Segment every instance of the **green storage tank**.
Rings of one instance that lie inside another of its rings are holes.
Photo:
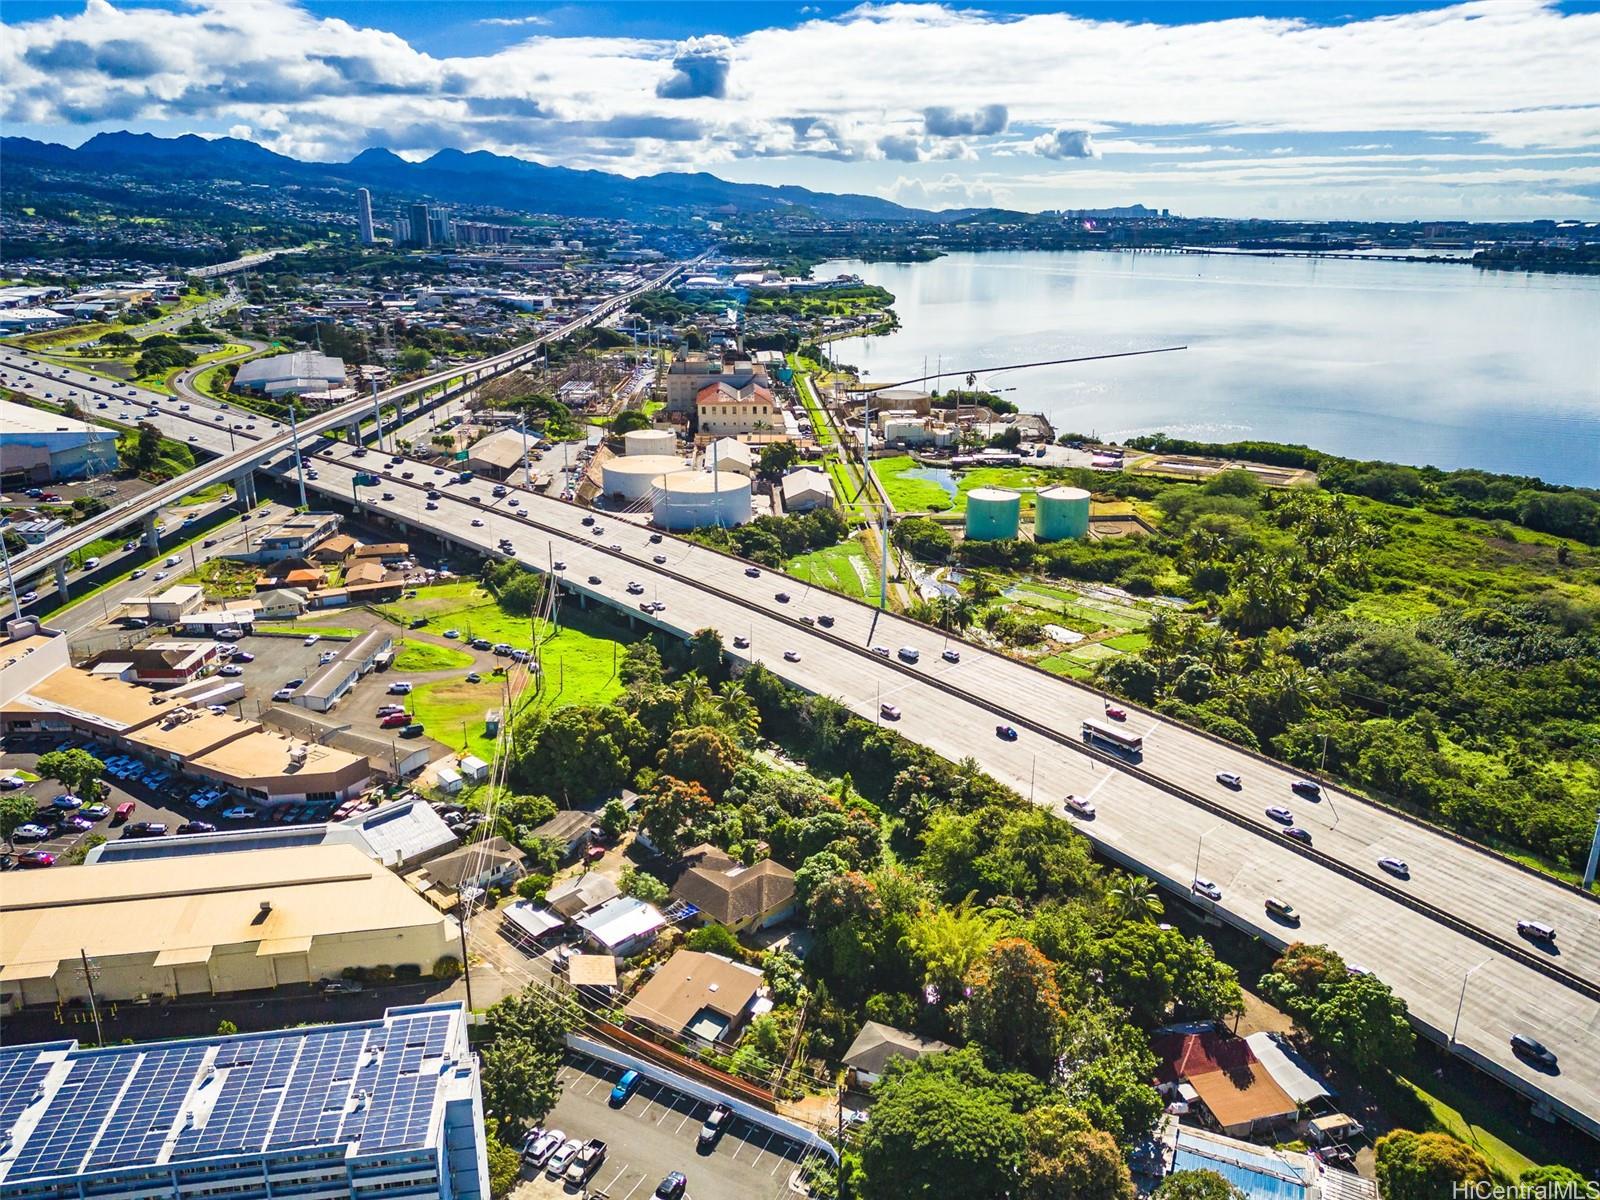
[[[1050,541],[1086,538],[1088,533],[1091,495],[1087,490],[1063,485],[1050,487],[1040,491],[1037,496],[1034,530],[1036,541]]]
[[[965,534],[968,539],[981,540],[1004,540],[1017,538],[1020,524],[1020,493],[997,488],[981,487],[970,491],[967,495]]]

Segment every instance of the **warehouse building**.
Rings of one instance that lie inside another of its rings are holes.
[[[141,1200],[153,1196],[227,1195],[232,1200],[264,1200],[276,1196],[429,1196],[449,1200],[488,1200],[489,1184],[480,1082],[461,1004],[443,1003],[389,1009],[380,1020],[90,1049],[68,1040],[0,1049],[0,1078],[11,1084],[3,1108],[6,1144],[0,1159],[0,1196],[63,1200],[89,1194],[105,1200]]]
[[[360,796],[374,773],[368,757],[321,745],[311,744],[268,732],[256,721],[209,712],[211,704],[227,704],[244,694],[239,682],[215,676],[156,692],[123,680],[68,666],[54,671],[11,693],[0,707],[0,733],[81,735],[93,740],[103,753],[119,751],[158,761],[186,777],[215,783],[261,806],[311,802],[341,802]]]
[[[372,630],[346,644],[329,663],[320,669],[291,698],[291,702],[318,712],[328,712],[349,692],[360,679],[375,669],[380,658],[393,651],[393,636],[382,630]]]
[[[91,868],[13,873],[0,900],[0,983],[20,992],[23,1005],[87,1001],[83,956],[93,964],[95,996],[101,1002],[242,992],[339,977],[345,969],[413,964],[426,973],[455,947],[458,933],[450,920],[410,890],[399,877],[351,845],[322,845],[184,857],[180,871],[163,858],[101,863]]]
[[[34,486],[59,480],[82,479],[115,471],[118,467],[117,432],[76,419],[0,399],[0,477],[7,488]]]
[[[270,397],[321,391],[340,387],[345,382],[345,365],[341,359],[310,351],[300,351],[247,362],[238,369],[233,386],[235,390],[258,392]]]
[[[466,465],[475,472],[496,480],[504,480],[523,469],[530,442],[521,428],[504,430],[487,435],[474,443],[468,452]]]

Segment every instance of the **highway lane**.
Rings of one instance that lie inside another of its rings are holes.
[[[158,486],[145,496],[124,503],[17,557],[12,568],[25,576],[52,564],[88,543],[143,516],[146,511],[185,493],[251,470],[267,455],[289,443],[290,433],[279,428],[270,438],[201,466],[178,481]],[[466,365],[455,365],[378,393],[378,403],[390,403],[437,388],[446,392],[528,364],[545,343],[600,323],[638,296],[665,285],[698,262],[699,258],[671,267],[629,291],[608,298],[586,314],[507,351]],[[371,401],[362,399],[332,408],[307,419],[300,432],[304,438],[360,420]]]
[[[1247,829],[1082,754],[1069,743],[1076,731],[1070,721],[1058,724],[1069,745],[1025,732],[1014,744],[995,737],[996,718],[982,701],[998,665],[1022,668],[964,645],[957,665],[938,660],[941,639],[917,630],[924,663],[909,674],[858,649],[868,641],[872,611],[767,572],[750,581],[739,563],[671,538],[651,544],[646,530],[615,516],[599,514],[604,533],[596,539],[580,523],[583,511],[514,489],[518,504],[560,532],[534,529],[482,483],[447,485],[429,469],[410,465],[420,485],[437,484],[444,498],[431,512],[419,487],[386,480],[396,499],[381,503],[382,513],[491,553],[499,537],[509,536],[521,561],[544,570],[552,558],[566,562],[566,583],[681,635],[710,624],[729,642],[740,633],[752,639],[751,655],[800,687],[837,697],[858,713],[875,718],[881,698],[901,707],[900,732],[955,760],[972,753],[990,772],[1058,814],[1066,792],[1092,796],[1100,812],[1093,821],[1070,820],[1107,849],[1182,892],[1198,870],[1224,889],[1218,916],[1280,944],[1295,937],[1326,942],[1391,983],[1426,1025],[1447,1035],[1470,970],[1459,1038],[1465,1053],[1529,1094],[1546,1094],[1571,1120],[1600,1135],[1600,1060],[1591,1052],[1600,1034],[1600,1004],[1431,917],[1390,901],[1363,883],[1305,858],[1267,828]],[[1514,869],[1423,830],[1382,826],[1399,820],[1353,798],[1336,796],[1332,803],[1352,844],[1375,835],[1432,837],[1439,853],[1465,853],[1490,874]],[[1480,914],[1499,932],[1537,896],[1551,903],[1590,903],[1517,871],[1510,881],[1494,877],[1492,893],[1505,908]],[[343,445],[319,454],[320,490],[348,499],[354,468],[371,469],[387,461],[373,452],[358,461]],[[1593,911],[1578,907],[1563,927],[1566,966],[1594,977]],[[1547,1078],[1515,1059],[1506,1041],[1513,1032],[1530,1032],[1561,1054],[1562,1073]],[[855,646],[840,646],[790,622],[801,611],[830,613]],[[1269,893],[1291,901],[1303,915],[1298,929],[1276,925],[1260,906]],[[1267,786],[1274,769],[1251,759],[1244,796]],[[955,699],[932,684],[940,676],[971,691],[971,700]],[[1422,873],[1418,884],[1438,889],[1452,884],[1448,871]],[[638,601],[660,598],[668,607],[659,615],[638,613]],[[704,588],[749,595],[755,611]],[[788,606],[764,601],[781,586],[793,596]],[[1006,679],[1025,696],[1043,681]],[[625,591],[632,579],[646,586],[643,597]],[[360,489],[377,508],[381,489]],[[784,661],[784,650],[798,650],[800,662]],[[1460,892],[1483,891],[1469,879]],[[604,547],[621,545],[621,558]]]

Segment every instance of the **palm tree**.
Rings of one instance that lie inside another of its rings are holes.
[[[1127,876],[1122,882],[1107,893],[1115,914],[1120,921],[1149,921],[1162,914],[1163,906],[1154,884],[1142,875]]]
[[[956,997],[963,981],[974,963],[983,955],[998,936],[996,921],[991,914],[974,906],[974,894],[970,893],[958,904],[953,906],[924,905],[901,942],[924,968],[924,982],[946,1000]]]

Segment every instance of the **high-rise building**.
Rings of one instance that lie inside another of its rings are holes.
[[[457,1003],[391,1008],[381,1020],[88,1049],[68,1040],[0,1048],[6,1134],[0,1161],[0,1196],[69,1200],[88,1190],[103,1200],[226,1192],[230,1200],[263,1200],[275,1196],[427,1196],[450,1200],[488,1200],[489,1184],[478,1067],[467,1041],[464,1007]]]
[[[431,208],[429,215],[429,225],[431,242],[436,245],[448,244],[454,241],[452,226],[448,211],[442,208]]]
[[[411,236],[408,243],[414,246],[426,248],[432,244],[430,217],[430,208],[425,203],[415,203],[410,206],[410,228]]]
[[[410,244],[411,234],[411,227],[409,219],[402,210],[396,210],[392,221],[393,231],[393,242],[396,247]]]
[[[363,245],[374,245],[375,239],[370,190],[364,188],[360,188],[357,194],[359,238]]]

